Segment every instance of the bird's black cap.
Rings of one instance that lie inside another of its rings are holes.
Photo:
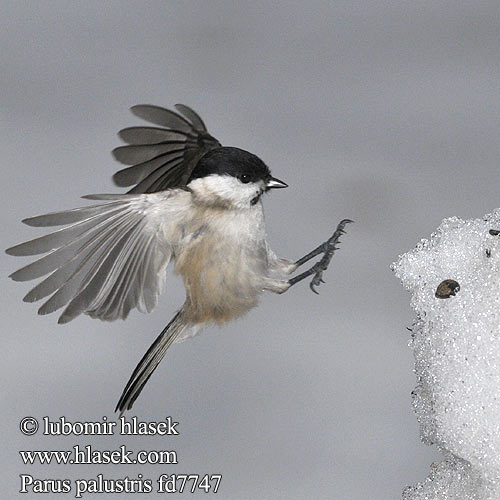
[[[245,179],[245,182],[256,182],[260,180],[268,181],[271,177],[270,170],[262,160],[255,155],[244,150],[234,147],[220,147],[209,151],[199,160],[190,177],[188,183],[194,179],[205,177],[212,174],[227,175],[241,179]]]

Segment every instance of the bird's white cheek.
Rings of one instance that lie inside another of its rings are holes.
[[[236,207],[242,208],[247,207],[254,198],[260,194],[261,188],[254,183],[243,184],[237,179],[230,176],[211,175],[207,177],[193,180],[189,185],[192,190],[199,198],[208,202],[219,199],[226,201]]]

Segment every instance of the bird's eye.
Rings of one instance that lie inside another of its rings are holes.
[[[250,176],[246,174],[244,174],[240,176],[239,179],[242,183],[246,183],[245,184],[250,182]]]

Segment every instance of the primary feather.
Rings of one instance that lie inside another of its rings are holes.
[[[170,259],[172,243],[164,236],[182,208],[182,200],[188,194],[181,190],[171,190],[162,193],[134,195],[93,195],[92,199],[100,199],[109,202],[97,205],[35,217],[26,221],[35,225],[54,226],[65,224],[64,228],[49,234],[21,244],[6,250],[10,255],[34,255],[49,252],[45,256],[13,273],[10,277],[19,281],[31,280],[50,274],[25,296],[25,300],[31,302],[52,295],[39,309],[39,314],[46,314],[66,306],[59,319],[59,323],[66,323],[82,313],[105,320],[126,318],[131,309],[135,307],[142,311],[151,311],[161,290],[165,275],[165,269]]]
[[[138,117],[164,128],[152,127],[132,127],[121,130],[118,135],[129,145],[115,148],[112,153],[118,161],[132,166],[121,170],[114,174],[113,179],[118,186],[124,187],[136,184],[129,192],[134,193],[151,193],[173,188],[186,186],[191,174],[201,157],[210,150],[221,147],[221,143],[208,133],[205,124],[195,111],[185,105],[177,104],[176,108],[182,115],[170,110],[156,106],[148,105],[142,105],[132,106],[131,111]]]

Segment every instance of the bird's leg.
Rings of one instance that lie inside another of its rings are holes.
[[[339,247],[335,246],[340,243],[340,236],[345,233],[344,229],[347,224],[352,222],[354,222],[348,219],[343,219],[338,225],[334,233],[328,240],[300,259],[295,262],[298,267],[311,259],[317,255],[323,253],[323,257],[308,270],[288,280],[289,285],[291,286],[314,274],[314,276],[310,284],[310,288],[314,293],[318,293],[315,288],[317,286],[324,281],[322,280],[323,273],[328,267],[335,250]]]

